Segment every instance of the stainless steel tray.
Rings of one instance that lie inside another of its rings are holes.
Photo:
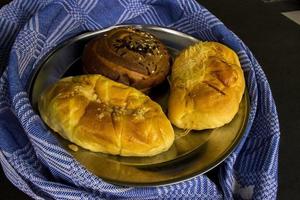
[[[109,182],[122,185],[141,186],[151,186],[168,184],[187,179],[206,172],[221,163],[233,150],[239,142],[244,133],[248,116],[249,104],[248,95],[246,91],[245,93],[238,112],[234,119],[228,124],[220,128],[200,131],[192,131],[187,134],[182,130],[174,127],[176,138],[174,143],[168,151],[152,157],[123,157],[91,152],[82,148],[75,152],[67,146],[71,143],[54,133],[62,147],[75,157],[74,158],[94,174]],[[117,26],[114,26],[100,31],[82,34],[60,45],[41,61],[31,79],[28,90],[31,92],[31,100],[33,107],[37,110],[37,100],[42,91],[62,77],[66,76],[83,74],[80,60],[84,45],[91,39]],[[150,32],[160,39],[167,47],[173,58],[184,48],[198,41],[198,39],[188,35],[171,29],[154,26],[142,25],[130,25],[142,30]],[[149,95],[152,99],[158,102],[166,112],[169,87],[167,82],[153,89]]]

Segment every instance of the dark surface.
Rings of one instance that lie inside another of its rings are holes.
[[[242,1],[238,0],[197,0],[220,19],[230,29],[234,32],[248,45],[263,68],[269,80],[277,106],[281,129],[280,157],[279,158],[279,186],[278,199],[297,199],[300,195],[300,172],[300,160],[297,158],[300,153],[300,149],[298,144],[300,140],[300,108],[299,104],[300,100],[300,78],[298,78],[300,71],[300,26],[280,14],[280,12],[300,9],[299,1],[284,2],[276,3],[264,3],[258,0],[246,0]],[[0,171],[0,199],[26,199],[27,196],[14,187]],[[8,0],[0,1],[0,5]]]
[[[5,176],[3,170],[0,170],[0,199],[5,200],[27,200],[31,199],[24,193],[17,188],[13,186]],[[1,164],[0,166],[1,168]]]

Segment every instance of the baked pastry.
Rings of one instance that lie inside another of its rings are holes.
[[[145,91],[159,84],[164,81],[170,69],[170,57],[166,48],[158,39],[149,33],[130,27],[115,28],[103,34],[92,40],[85,46],[82,58],[83,68],[86,73],[91,74],[101,74],[111,79],[136,88],[140,90]]]
[[[243,72],[238,57],[234,51],[227,47],[219,43],[213,42],[200,42],[182,51],[179,56],[175,59],[172,69],[170,82],[171,82],[170,96],[168,103],[168,115],[171,122],[179,128],[200,130],[220,127],[231,121],[237,112],[244,92],[245,82]]]
[[[143,93],[135,89],[109,79],[101,75],[83,75],[62,79],[47,89],[41,96],[38,102],[38,107],[42,118],[49,127],[62,136],[72,142],[84,148],[94,152],[101,152],[115,155],[128,156],[151,156],[162,152],[168,150],[174,140],[174,133],[171,124],[163,112],[160,106]]]

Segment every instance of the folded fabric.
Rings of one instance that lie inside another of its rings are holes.
[[[43,0],[16,0],[0,9],[0,68],[4,71],[0,81],[0,158],[3,169],[9,180],[18,188],[35,199],[175,199],[275,199],[277,190],[277,176],[279,133],[279,125],[276,109],[269,85],[262,69],[252,54],[239,38],[229,30],[214,16],[207,10],[192,0],[117,0],[113,1],[95,0]],[[63,41],[74,36],[87,31],[94,31],[120,23],[153,24],[173,28],[192,35],[202,40],[218,41],[231,47],[239,56],[246,78],[248,91],[250,96],[250,114],[247,127],[242,141],[234,151],[219,167],[219,179],[217,184],[204,175],[200,175],[188,180],[166,186],[137,188],[116,186],[106,182],[90,173],[69,154],[59,146],[50,131],[46,128],[38,115],[32,110],[26,89],[32,73],[40,61],[46,54]]]

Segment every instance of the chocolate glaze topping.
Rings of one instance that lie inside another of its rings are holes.
[[[83,58],[84,70],[89,73],[98,73],[103,74],[114,80],[130,85],[137,88],[152,87],[163,81],[168,73],[170,66],[170,57],[166,48],[156,37],[149,33],[130,27],[126,28],[116,28],[89,42],[85,49],[85,52]],[[92,56],[87,54],[94,54]]]

